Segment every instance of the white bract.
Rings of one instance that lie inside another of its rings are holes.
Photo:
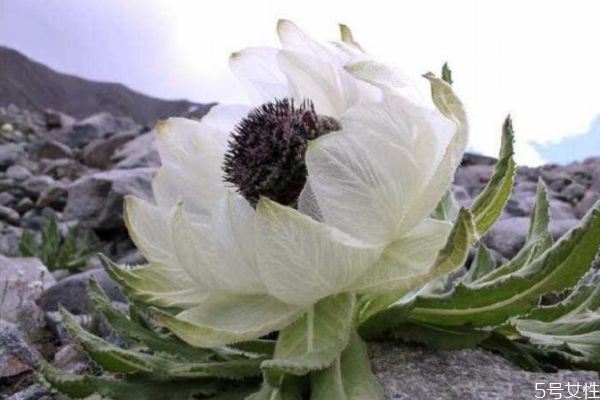
[[[318,113],[335,117],[341,122],[342,130],[322,136],[310,144],[305,157],[308,170],[307,183],[299,199],[298,210],[261,198],[255,209],[223,181],[222,163],[230,133],[252,107],[216,105],[200,122],[175,117],[157,125],[156,140],[162,164],[153,182],[155,204],[130,196],[126,198],[125,219],[133,241],[149,262],[144,267],[114,271],[133,296],[160,309],[181,310],[174,315],[157,310],[157,319],[183,339],[197,346],[210,347],[252,339],[289,325],[322,298],[345,292],[368,293],[413,287],[428,278],[437,253],[444,244],[452,224],[428,218],[447,189],[466,145],[467,127],[462,106],[446,83],[429,75],[436,107],[419,100],[403,76],[366,56],[352,38],[346,27],[342,29],[342,42],[328,46],[313,41],[287,20],[277,25],[283,49],[253,48],[232,55],[232,70],[253,89],[257,103],[279,98],[311,99]]]

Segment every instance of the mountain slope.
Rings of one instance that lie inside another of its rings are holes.
[[[121,84],[97,82],[57,72],[39,63],[32,60],[15,50],[0,45],[0,105],[14,104],[24,109],[39,110],[50,108],[64,112],[77,118],[82,118],[94,113],[105,111],[117,116],[128,116],[141,123],[152,123],[156,120],[170,116],[185,114],[192,108],[199,108],[198,113],[203,114],[211,105],[193,103],[186,100],[169,101],[151,97],[134,91]]]

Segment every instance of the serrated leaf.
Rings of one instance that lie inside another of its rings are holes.
[[[444,65],[443,64],[441,76],[442,80],[443,80],[450,85],[454,84],[453,83],[452,76],[452,72],[448,65],[447,61]]]
[[[462,278],[462,282],[469,283],[475,281],[491,272],[496,266],[496,262],[493,256],[488,249],[483,243],[479,243],[479,245],[473,261],[468,272]]]
[[[414,307],[414,302],[421,293],[428,290],[431,286],[427,283],[424,287],[406,292],[393,293],[381,295],[369,296],[361,299],[358,324],[361,335],[366,338],[372,338],[381,336],[383,332],[394,328],[395,324],[404,322]],[[473,234],[474,229],[472,217],[469,211],[463,208],[459,212],[452,229],[448,237],[446,245],[440,251],[428,277],[430,282],[441,280],[446,274],[463,265],[468,255],[469,247],[474,239]]]
[[[540,255],[553,244],[553,238],[549,230],[550,218],[549,205],[546,186],[540,178],[537,188],[536,202],[530,220],[530,225],[528,235],[525,244],[513,259],[479,279],[478,283],[488,282],[519,270]]]
[[[385,399],[382,387],[373,374],[370,367],[370,363],[366,345],[356,333],[352,333],[350,342],[348,346],[341,355],[331,366],[323,370],[312,373],[312,387],[311,400],[381,400]]]
[[[532,354],[533,349],[529,346],[511,340],[500,334],[494,332],[485,340],[481,342],[481,347],[499,354],[508,360],[519,366],[525,370],[533,372],[557,372],[556,368],[550,365],[545,364],[537,360]]]
[[[155,381],[146,378],[142,379],[119,380],[112,378],[70,374],[59,370],[45,363],[41,369],[41,373],[44,379],[60,392],[74,398],[85,398],[96,393],[114,400],[188,400],[197,396],[205,396],[213,394],[220,390],[223,385],[215,380],[201,380]]]
[[[65,310],[61,308],[64,324],[69,332],[97,364],[105,370],[110,372],[130,374],[139,373],[149,374],[161,378],[204,378],[213,377],[231,379],[239,379],[260,375],[259,367],[264,358],[256,358],[226,361],[202,362],[196,362],[180,361],[164,353],[156,354],[149,354],[118,347],[86,331],[79,326],[71,314]]]
[[[264,383],[259,391],[248,396],[245,400],[304,400],[303,391],[303,380],[304,379],[292,376],[286,376],[278,387],[272,387],[265,383]]]
[[[352,327],[355,305],[355,297],[351,294],[341,294],[324,299],[319,302],[301,318],[286,328],[280,331],[273,359],[264,361],[262,365],[267,382],[273,387],[279,387],[285,374],[298,375],[304,375],[311,371],[327,368],[341,353],[348,343]]]
[[[449,221],[453,221],[457,217],[459,209],[458,207],[452,191],[448,190],[442,198],[431,215],[431,218],[441,220]]]
[[[145,326],[133,321],[120,311],[115,308],[96,280],[92,278],[89,282],[88,289],[88,294],[95,310],[105,316],[111,328],[124,339],[129,342],[134,341],[138,343],[142,343],[155,352],[162,352],[188,360],[201,361],[207,360],[215,354],[212,350],[197,348],[193,347],[173,336],[158,333]]]
[[[390,332],[389,337],[407,342],[419,343],[427,345],[428,347],[440,350],[449,350],[470,349],[475,347],[489,336],[491,332],[484,330],[478,330],[468,326],[453,326],[449,327],[415,322],[407,322],[402,324],[395,326],[394,331]]]
[[[513,133],[512,122],[509,115],[504,122],[502,133],[502,143],[498,162],[493,175],[484,189],[474,200],[470,209],[474,218],[477,233],[480,237],[487,232],[500,216],[504,207],[512,192],[516,167],[513,157],[514,152],[513,147],[514,135]]]
[[[500,324],[511,317],[525,314],[535,306],[543,294],[572,287],[588,270],[600,248],[600,201],[583,219],[580,224],[572,229],[549,249],[527,266],[501,279],[479,285],[467,285],[460,283],[450,293],[440,296],[418,297],[410,318],[414,320],[442,325],[460,325],[487,326]]]

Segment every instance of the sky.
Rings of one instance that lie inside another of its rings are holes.
[[[466,106],[471,125],[470,149],[494,156],[498,151],[502,121],[508,113],[512,114],[516,135],[516,159],[521,164],[536,165],[545,161],[530,142],[557,143],[562,137],[585,133],[600,111],[600,2],[593,0],[519,0],[416,0],[412,1],[296,0],[220,0],[211,2],[195,0],[0,0],[0,44],[12,47],[55,69],[92,79],[121,82],[138,91],[164,98],[187,98],[194,101],[245,102],[245,91],[228,69],[228,58],[231,53],[246,47],[278,44],[274,26],[279,18],[291,19],[312,36],[321,40],[337,40],[339,22],[351,26],[357,40],[372,55],[419,79],[421,74],[428,71],[438,72],[443,62],[448,61],[453,71],[456,90]]]

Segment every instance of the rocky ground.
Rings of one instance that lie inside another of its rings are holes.
[[[95,248],[120,263],[134,264],[144,261],[128,238],[122,219],[122,199],[125,194],[151,198],[150,182],[158,164],[149,127],[140,125],[129,118],[102,113],[78,120],[54,111],[39,113],[11,107],[0,107],[0,398],[28,400],[56,398],[35,382],[33,371],[41,357],[70,371],[84,371],[89,362],[70,341],[62,329],[57,309],[58,303],[80,317],[81,323],[104,334],[102,324],[91,315],[85,287],[92,274],[116,303],[125,300],[105,273],[96,257],[90,257],[82,271],[49,270],[38,258],[22,258],[19,244],[24,231],[38,232],[50,217],[55,216],[62,233],[78,222],[90,232]],[[436,392],[438,398],[508,398],[534,398],[534,382],[571,379],[583,381],[597,380],[597,374],[585,372],[533,376],[518,370],[497,356],[483,351],[433,352],[417,347],[402,347],[393,343],[372,346],[374,367],[390,395],[399,399],[424,399]],[[537,180],[541,177],[549,187],[553,234],[558,238],[576,223],[600,197],[600,157],[564,166],[548,165],[537,168],[519,168],[514,193],[500,221],[484,239],[499,261],[512,257],[524,242],[528,227],[528,218],[534,205]],[[467,206],[490,179],[495,159],[468,154],[456,176],[454,189],[457,200]],[[439,381],[448,386],[449,394],[440,393]],[[502,388],[502,381],[512,389]],[[523,397],[519,397],[525,390],[531,390]],[[438,378],[428,379],[433,374]]]

